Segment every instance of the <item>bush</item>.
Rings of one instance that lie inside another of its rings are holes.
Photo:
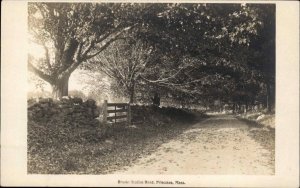
[[[132,122],[134,123],[138,123],[143,122],[143,123],[152,125],[157,126],[165,125],[172,122],[186,122],[193,121],[195,118],[195,114],[190,111],[186,109],[181,109],[170,107],[163,107],[161,108],[153,106],[140,106],[136,105],[131,107],[132,111]]]

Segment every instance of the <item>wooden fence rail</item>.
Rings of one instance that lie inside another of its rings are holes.
[[[104,100],[103,107],[103,123],[107,124],[108,123],[112,123],[114,124],[127,122],[127,125],[131,125],[131,108],[129,103],[108,103],[107,100]],[[118,121],[121,119],[127,119],[123,121]],[[118,114],[118,113],[122,113],[123,114]],[[112,116],[110,115],[113,114]],[[124,114],[125,113],[127,114]]]

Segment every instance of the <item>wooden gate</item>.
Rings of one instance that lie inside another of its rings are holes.
[[[103,121],[106,125],[106,123],[113,124],[122,124],[127,123],[127,125],[131,125],[131,108],[129,103],[108,103],[107,100],[104,100],[103,109]]]

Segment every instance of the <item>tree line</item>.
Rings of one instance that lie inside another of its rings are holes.
[[[44,58],[38,59],[30,55],[28,59],[28,69],[50,84],[53,90],[52,94],[55,99],[68,95],[68,85],[69,77],[75,69],[84,69],[92,72],[100,72],[111,78],[114,91],[128,98],[129,102],[153,102],[160,98],[184,104],[201,104],[208,105],[218,100],[235,105],[249,105],[263,104],[270,110],[275,104],[275,4],[237,4],[189,3],[183,4],[163,3],[28,3],[28,26],[31,40],[44,49]]]

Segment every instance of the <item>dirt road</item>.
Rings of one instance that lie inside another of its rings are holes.
[[[132,167],[127,167],[123,170],[115,172],[115,174],[203,174],[228,174],[267,175],[275,174],[275,162],[274,158],[275,140],[275,131],[271,129],[254,126],[237,119],[229,115],[217,115],[197,123],[177,137],[171,140],[167,143],[162,144],[155,152],[139,160]]]

